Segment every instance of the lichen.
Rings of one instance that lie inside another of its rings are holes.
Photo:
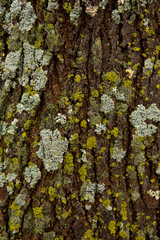
[[[37,93],[33,95],[34,96],[27,94],[29,93],[24,93],[22,96],[21,102],[17,104],[17,112],[21,113],[20,114],[24,111],[30,112],[31,111],[35,109],[40,102],[40,98],[38,94]]]
[[[99,136],[102,132],[103,130],[105,133],[106,129],[106,125],[101,123],[98,123],[97,122],[95,131]]]
[[[151,58],[149,58],[145,60],[143,70],[144,74],[148,75],[152,75],[151,74],[153,70],[154,63],[153,63]]]
[[[25,5],[22,1],[18,0],[14,0],[11,5],[10,10],[5,16],[5,23],[3,27],[11,34],[18,28],[22,32],[29,31],[32,27],[35,22],[36,18],[37,18],[35,14],[34,10],[31,4],[31,2],[26,2]]]
[[[28,202],[27,198],[29,199],[28,191],[24,188],[23,188],[15,199],[15,200],[10,207],[9,227],[11,232],[14,234],[18,233],[22,223],[22,220],[25,209],[28,207],[29,203],[29,200]]]
[[[133,111],[130,116],[130,120],[133,125],[136,129],[137,134],[141,137],[146,136],[150,136],[155,133],[157,128],[156,126],[152,124],[148,124],[148,126],[146,122],[145,122],[147,119],[152,120],[156,122],[159,122],[160,120],[160,111],[157,107],[155,103],[154,104],[150,104],[152,105],[147,109],[142,104],[138,105],[137,110]]]
[[[96,137],[92,136],[94,137],[89,137],[87,140],[87,148],[91,150],[93,147],[96,147]]]
[[[75,25],[76,26],[78,26],[78,21],[82,8],[81,8],[79,0],[77,1],[76,1],[72,10],[70,13],[70,19],[71,23]]]
[[[121,20],[120,14],[119,13],[117,9],[116,9],[112,11],[112,13],[111,17],[117,25],[119,25]]]
[[[108,96],[106,95],[108,94],[103,94],[101,97],[100,111],[105,113],[106,114],[110,112],[114,109],[114,101]]]
[[[42,138],[41,142],[39,144],[39,149],[36,153],[39,158],[43,161],[45,168],[48,172],[57,170],[59,166],[63,161],[63,154],[67,151],[68,145],[68,141],[66,138],[62,139],[62,137],[58,129],[54,131],[52,131],[48,129],[43,129],[40,133],[40,134]]]
[[[25,178],[25,181],[30,184],[31,187],[34,187],[37,183],[38,181],[41,177],[41,173],[38,167],[36,166],[38,165],[33,164],[30,166],[25,168],[24,174]]]

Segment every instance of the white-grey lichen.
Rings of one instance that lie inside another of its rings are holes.
[[[104,114],[111,112],[114,108],[114,102],[110,97],[105,94],[104,93],[101,97],[100,110],[100,111],[106,113]]]
[[[36,167],[38,166],[34,164],[30,166],[25,168],[24,177],[25,175],[25,181],[30,184],[31,187],[34,187],[37,183],[38,181],[41,177],[41,173],[38,167]]]
[[[57,124],[58,123],[65,124],[66,122],[66,116],[60,113],[58,113],[58,115],[54,118]]]
[[[117,25],[119,25],[121,20],[121,18],[117,9],[116,9],[112,11],[111,17]]]
[[[103,130],[105,133],[106,129],[106,125],[101,123],[97,123],[96,126],[95,132],[100,135],[102,132]]]
[[[14,0],[11,5],[10,10],[10,12],[6,13],[5,18],[5,20],[4,29],[8,31],[10,35],[11,34],[14,35],[13,33],[17,27],[18,30],[19,28],[21,32],[29,31],[32,27],[35,22],[36,18],[37,18],[33,8],[31,4],[31,2],[24,2],[20,0]]]
[[[30,84],[32,86],[33,90],[38,91],[43,88],[44,88],[48,78],[47,77],[48,70],[43,70],[43,66],[45,66],[49,65],[49,63],[51,56],[52,55],[47,52],[45,54],[44,51],[40,49],[35,49],[35,47],[34,46],[27,43],[24,43],[23,46],[23,52],[24,58],[23,67],[22,76],[18,78],[19,83],[23,86],[25,86],[29,83],[29,79],[31,79]]]
[[[40,133],[40,134],[42,138],[41,142],[39,144],[40,148],[39,149],[36,153],[39,158],[41,158],[44,164],[45,168],[48,172],[57,170],[59,166],[63,161],[63,154],[67,151],[68,145],[68,140],[65,138],[63,139],[58,129],[54,131],[52,131],[48,129],[43,129]]]
[[[156,104],[151,104],[151,105],[147,110],[142,104],[138,105],[137,110],[136,110],[131,113],[130,120],[133,125],[136,129],[137,134],[141,137],[146,136],[150,136],[156,132],[157,128],[156,126],[152,124],[148,124],[148,126],[146,122],[145,122],[147,119],[152,120],[156,122],[159,122],[160,120],[160,111],[157,107]]]
[[[9,223],[10,231],[14,234],[18,233],[21,226],[22,220],[22,218],[24,214],[25,209],[27,208],[30,202],[29,199],[29,195],[27,189],[25,189],[23,188],[15,199],[15,200],[10,207],[9,219]]]
[[[59,7],[57,0],[49,0],[47,8],[48,11],[53,11],[58,9]]]
[[[89,181],[88,183],[86,180],[86,183],[85,181],[81,187],[80,193],[82,200],[88,201],[89,203],[93,203],[95,200],[95,196],[96,192],[102,193],[105,189],[105,184],[103,183],[104,184],[99,184],[93,183]]]
[[[149,75],[151,75],[152,71],[153,73],[153,68],[154,64],[150,58],[149,58],[145,60],[143,70],[144,74]]]
[[[13,182],[16,178],[18,176],[14,173],[9,173],[6,175],[5,175],[4,171],[2,174],[1,172],[0,179],[0,188],[2,188],[6,183],[7,185],[6,187],[9,194],[10,195],[12,195],[14,190],[14,186]]]
[[[112,149],[111,147],[111,158],[116,160],[118,164],[120,161],[121,163],[121,161],[125,156],[126,151],[123,151],[123,149],[116,146],[115,145]]]
[[[17,69],[18,69],[20,63],[21,51],[22,50],[19,50],[15,52],[9,52],[7,55],[4,63],[2,63],[3,71],[2,76],[2,80],[5,80],[15,78]]]
[[[38,94],[37,93],[33,95],[29,95],[28,93],[24,93],[22,96],[21,102],[17,104],[17,112],[21,113],[20,114],[24,111],[30,112],[31,111],[35,109],[40,102],[40,98]]]
[[[75,3],[73,8],[71,12],[70,13],[70,19],[71,23],[75,25],[76,26],[78,26],[78,21],[82,8],[81,8],[79,0],[77,0]]]
[[[154,192],[151,188],[148,193],[152,198],[155,197],[155,200],[159,200],[160,196],[160,191],[159,190],[155,191]]]
[[[99,2],[99,7],[102,7],[100,8],[105,9],[106,5],[108,2],[108,0],[101,0],[103,1]]]
[[[112,89],[112,93],[113,93],[117,100],[123,101],[126,100],[125,95],[124,97],[124,93],[122,93],[118,92],[118,91],[117,87],[113,87]]]

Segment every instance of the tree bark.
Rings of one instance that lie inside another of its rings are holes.
[[[160,185],[160,129],[160,103],[160,59],[160,36],[159,32],[160,22],[160,4],[158,0],[95,0],[91,1],[83,0],[71,1],[42,0],[32,1],[22,0],[1,0],[0,7],[0,59],[1,63],[0,96],[0,239],[7,240],[34,239],[55,240],[76,240],[134,239],[139,240],[152,239],[156,240],[160,239],[159,189]]]

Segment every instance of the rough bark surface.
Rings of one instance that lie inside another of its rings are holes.
[[[91,1],[83,0],[78,1],[70,0],[61,1],[51,0],[0,0],[0,72],[1,76],[0,83],[0,239],[23,240],[27,239],[62,240],[76,240],[134,239],[139,240],[152,239],[156,240],[160,239],[160,214],[159,210],[160,166],[160,109],[160,56],[160,5],[159,0],[95,0]]]

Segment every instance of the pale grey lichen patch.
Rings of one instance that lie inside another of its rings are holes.
[[[124,97],[124,93],[120,93],[117,88],[118,87],[113,87],[112,89],[112,93],[113,93],[117,100],[123,101],[126,100],[125,95]]]
[[[48,11],[51,11],[58,10],[59,6],[57,0],[49,0],[47,8]]]
[[[6,13],[5,17],[5,21],[4,28],[6,30],[10,33],[8,34],[14,35],[15,28],[16,29],[20,29],[21,32],[29,31],[32,27],[35,22],[36,18],[37,18],[35,14],[34,10],[31,4],[31,2],[23,2],[20,0],[14,0],[11,5],[10,10],[10,12]]]
[[[57,124],[58,123],[65,124],[66,122],[66,116],[60,113],[58,113],[58,115],[54,118]]]
[[[155,125],[151,124],[149,124],[147,125],[145,121],[148,119],[153,121],[158,122],[160,121],[160,111],[157,107],[156,104],[151,104],[151,106],[147,109],[141,104],[142,105],[138,105],[137,110],[133,111],[130,116],[130,120],[133,125],[136,129],[137,134],[141,137],[146,136],[150,136],[156,132],[157,128]]]
[[[3,71],[2,76],[2,80],[5,80],[15,78],[17,69],[18,69],[20,63],[21,51],[22,50],[20,50],[13,52],[9,52],[6,57],[5,62],[2,63]]]
[[[55,235],[56,236],[54,231],[50,231],[52,232],[47,232],[43,234],[43,239],[46,240],[54,240],[55,239]]]
[[[121,162],[121,161],[125,156],[126,151],[123,151],[123,148],[119,148],[119,147],[115,145],[112,149],[111,147],[110,153],[111,151],[111,158],[116,160],[117,162],[117,163]]]
[[[99,7],[102,7],[100,8],[105,9],[106,5],[108,2],[108,0],[103,0],[99,2]]]
[[[95,131],[99,136],[102,132],[103,130],[105,133],[106,129],[106,125],[101,123],[98,123],[97,122]]]
[[[33,90],[38,91],[43,88],[44,88],[48,78],[47,79],[47,75],[48,71],[43,69],[42,67],[48,65],[51,57],[51,54],[47,52],[45,54],[43,50],[39,49],[35,49],[35,47],[34,46],[27,43],[24,43],[23,46],[23,50],[24,58],[23,67],[22,78],[21,76],[18,80],[19,82],[22,86],[26,86],[28,84],[29,80],[30,77],[31,79],[30,83],[33,88]]]
[[[100,111],[106,113],[104,114],[111,112],[114,108],[114,101],[108,96],[106,95],[108,94],[103,94],[101,97]]]
[[[61,133],[60,133],[57,128],[55,131],[52,131],[48,129],[43,129],[40,133],[40,134],[42,138],[41,142],[39,144],[40,148],[39,149],[36,153],[39,158],[41,158],[44,164],[45,168],[48,172],[57,170],[59,166],[63,161],[63,154],[67,151],[68,145],[68,141],[66,138],[62,139]]]
[[[83,199],[89,202],[89,203],[93,203],[95,200],[95,194],[96,188],[96,184],[91,182],[84,182],[82,186],[81,187],[80,194],[82,198]]]
[[[152,75],[151,74],[153,71],[153,67],[154,65],[151,59],[149,58],[145,60],[143,70],[144,74],[148,75]]]
[[[116,9],[112,11],[111,17],[117,25],[120,24],[121,18],[117,9]]]
[[[17,110],[20,114],[24,111],[30,112],[31,111],[35,109],[40,102],[40,98],[38,94],[37,93],[33,95],[29,95],[28,93],[24,93],[22,96],[21,102],[17,104]]]
[[[5,135],[6,131],[6,123],[1,121],[0,124],[0,135]]]
[[[16,178],[18,176],[14,173],[8,173],[6,176],[4,172],[0,172],[0,188],[2,188],[6,183],[7,185],[7,190],[10,196],[11,195],[12,195],[14,190],[14,186],[13,182]],[[2,171],[2,167],[1,165],[1,169]]]
[[[71,12],[70,13],[70,19],[71,23],[75,25],[76,26],[78,26],[78,21],[82,8],[81,8],[79,0],[77,0],[75,3],[73,8]]]
[[[80,193],[81,197],[81,200],[84,201],[84,200],[88,202],[89,203],[85,203],[85,207],[87,211],[88,210],[90,209],[92,205],[89,204],[93,204],[95,200],[95,196],[96,192],[102,193],[105,189],[105,185],[104,183],[102,184],[93,183],[89,181],[85,181],[81,187]]]
[[[25,209],[28,207],[30,200],[29,202],[29,197],[27,189],[22,189],[19,194],[16,198],[15,200],[10,207],[9,220],[9,225],[10,231],[14,234],[18,233],[22,223],[22,219],[24,214]]]
[[[36,167],[38,166],[34,164],[30,166],[25,168],[24,175],[25,177],[25,181],[30,184],[31,187],[34,187],[37,183],[38,181],[41,177],[41,173],[38,167]]]

